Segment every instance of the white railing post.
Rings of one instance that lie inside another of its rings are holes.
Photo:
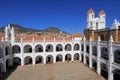
[[[113,38],[114,37],[110,36],[109,44],[108,48],[109,46],[109,51],[108,56],[109,54],[108,65],[108,80],[113,80],[113,75],[112,64],[114,60],[113,61],[114,58],[112,44],[113,46],[112,42],[113,44]]]
[[[83,40],[84,44],[84,49],[83,58],[84,56],[83,61],[85,65],[86,63],[86,38],[84,36],[84,42]]]
[[[97,47],[97,72],[100,76],[101,72],[101,67],[100,62],[101,52],[100,43],[101,39],[100,41],[100,36],[98,36]]]
[[[92,56],[91,58],[92,52],[92,43],[91,45],[92,38],[90,36],[89,45],[89,66],[92,70]]]

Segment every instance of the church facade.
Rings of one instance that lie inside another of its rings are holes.
[[[88,41],[91,36],[93,40],[97,40],[98,36],[100,36],[101,40],[104,41],[108,41],[111,34],[113,37],[114,41],[118,42],[119,40],[120,42],[120,34],[119,36],[120,32],[120,23],[116,18],[110,28],[106,28],[106,14],[104,10],[102,10],[98,13],[98,17],[95,17],[95,12],[92,8],[90,9],[89,10],[87,14],[87,26],[85,30],[84,31],[85,36]]]

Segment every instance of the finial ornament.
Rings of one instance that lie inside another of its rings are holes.
[[[101,41],[100,36],[98,36],[98,41]]]
[[[90,37],[90,41],[92,41],[91,35]]]
[[[113,38],[111,34],[109,41],[113,41]]]
[[[85,35],[83,39],[85,42],[86,38]]]

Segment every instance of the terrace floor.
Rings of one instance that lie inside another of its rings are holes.
[[[34,66],[32,65],[26,65],[22,67],[21,66],[17,67],[15,71],[11,73],[9,77],[8,76],[7,80],[105,80],[104,78],[93,71],[86,66],[84,64],[77,61],[78,62],[68,62],[70,63],[64,62],[65,63],[61,62],[52,64],[39,64]]]

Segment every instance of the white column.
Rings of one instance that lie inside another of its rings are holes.
[[[6,62],[3,62],[3,72],[6,72]]]
[[[43,63],[46,64],[46,56],[43,56]]]
[[[74,54],[71,54],[71,61],[74,61]]]
[[[63,55],[63,60],[61,61],[65,62],[65,55]]]
[[[43,63],[46,64],[46,55],[45,57],[46,52],[46,48],[45,41],[45,36],[44,39],[43,50],[44,55],[43,58]]]
[[[20,46],[21,50],[21,66],[24,66],[24,50],[23,52],[24,48],[23,50],[23,43],[21,38],[21,48]]]
[[[92,52],[92,43],[91,45],[92,38],[90,36],[89,45],[89,66],[92,70],[92,56],[91,58]]]
[[[72,51],[71,58],[72,58],[71,61],[74,61],[74,42],[72,40],[71,51]],[[73,39],[72,39],[73,40]]]
[[[101,72],[101,68],[100,61],[101,54],[100,43],[101,39],[100,41],[100,36],[98,36],[97,47],[97,72],[100,76]]]
[[[63,62],[65,62],[65,55],[64,55],[65,54],[65,41],[63,40]],[[64,38],[63,38],[64,39]]]
[[[4,42],[2,43],[3,47],[3,56],[2,54],[3,60],[3,72],[6,72],[6,66],[5,53],[5,46]]]
[[[53,63],[56,63],[56,47],[55,36],[54,39],[53,50],[54,55],[53,56]]]
[[[86,63],[86,38],[84,36],[84,49],[83,58],[84,56],[83,61],[85,65]]]
[[[80,43],[79,46],[79,51],[80,49],[79,59],[81,62],[81,45]],[[81,41],[79,42],[81,43]]]
[[[113,73],[112,70],[113,72],[112,68],[112,64],[114,60],[113,50],[112,45],[113,40],[112,36],[110,36],[109,45],[109,51],[108,55],[109,53],[108,66],[108,80],[113,80]]]
[[[56,55],[53,55],[53,63],[56,63]]]
[[[32,52],[33,56],[32,57],[33,61],[32,64],[35,65],[35,44],[34,46],[35,40],[34,42],[34,38],[33,36],[32,43],[33,43],[32,46]]]

